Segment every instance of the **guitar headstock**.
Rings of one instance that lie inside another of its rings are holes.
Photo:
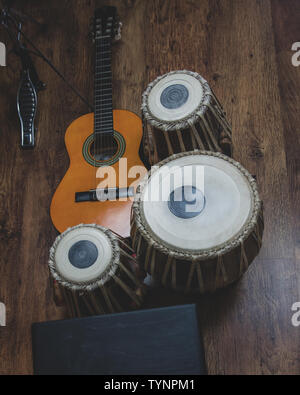
[[[99,40],[103,38],[109,38],[112,40],[121,40],[121,32],[122,24],[119,20],[116,7],[105,6],[95,10],[93,25],[93,38],[95,41]]]

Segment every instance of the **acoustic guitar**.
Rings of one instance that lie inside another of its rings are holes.
[[[83,223],[95,223],[109,228],[123,237],[128,237],[130,232],[130,214],[135,187],[139,179],[146,171],[139,155],[139,150],[142,138],[142,123],[140,118],[132,112],[123,110],[113,110],[112,101],[112,75],[111,62],[112,42],[120,37],[120,24],[117,20],[116,7],[103,7],[96,10],[94,19],[95,65],[94,96],[94,113],[84,115],[74,121],[68,128],[65,135],[65,142],[70,160],[70,165],[68,170],[58,187],[53,197],[50,210],[50,214],[54,225],[60,233],[68,228]]]

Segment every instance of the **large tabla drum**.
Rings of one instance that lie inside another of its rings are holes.
[[[141,266],[159,283],[167,287],[188,292],[211,292],[235,282],[245,272],[260,250],[264,225],[262,207],[255,180],[239,163],[222,154],[208,151],[195,151],[174,155],[158,164],[139,185],[136,198],[132,208],[131,233],[134,248]]]
[[[196,149],[220,152],[232,157],[232,132],[222,107],[205,79],[197,73],[184,70],[171,72],[160,77],[148,85],[142,100],[142,113],[144,129],[144,139],[143,144],[145,156],[151,166],[175,153],[187,152]]]
[[[57,285],[71,317],[77,317],[126,311],[140,307],[142,300],[142,286],[135,273],[135,267],[136,263],[132,249],[123,239],[107,229],[98,225],[86,225],[82,224],[68,229],[57,237],[50,251],[49,266],[51,277]]]

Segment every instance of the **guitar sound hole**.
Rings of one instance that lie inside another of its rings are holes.
[[[118,151],[119,147],[115,137],[108,139],[99,137],[91,143],[90,152],[93,158],[98,161],[106,161],[110,159],[116,155]]]

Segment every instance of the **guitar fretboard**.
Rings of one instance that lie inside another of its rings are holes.
[[[95,70],[95,74],[94,105],[94,135],[104,135],[113,138],[113,118],[112,95],[112,81],[111,58],[111,37],[104,37],[102,38],[96,39]]]

